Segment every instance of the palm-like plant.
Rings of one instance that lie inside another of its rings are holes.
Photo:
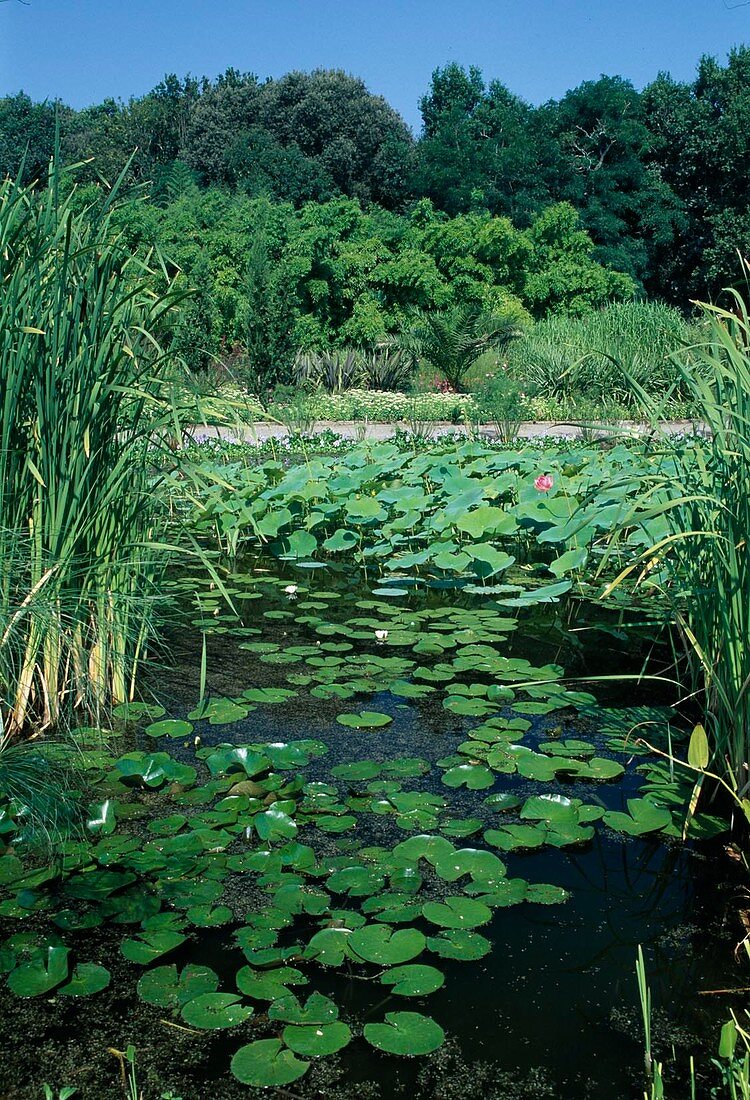
[[[517,320],[502,313],[489,311],[476,304],[461,304],[449,309],[420,314],[402,338],[402,344],[406,350],[426,361],[442,375],[454,390],[459,391],[471,366],[488,350],[500,350],[523,333]]]

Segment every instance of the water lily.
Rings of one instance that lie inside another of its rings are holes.
[[[284,588],[284,592],[290,600],[296,598],[298,587],[296,584],[289,584]]]
[[[386,629],[375,629],[375,635],[376,641],[380,644],[384,643],[387,640],[389,631]]]
[[[540,475],[535,479],[534,486],[539,492],[547,492],[553,488],[554,482],[552,477],[549,473],[545,473]]]

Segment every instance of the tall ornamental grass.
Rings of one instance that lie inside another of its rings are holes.
[[[637,569],[652,583],[658,582],[668,596],[687,657],[690,692],[701,702],[715,770],[727,778],[742,797],[748,790],[750,754],[750,319],[746,302],[734,292],[732,309],[703,306],[708,329],[705,341],[691,349],[690,355],[674,357],[681,382],[705,429],[705,435],[683,442],[667,436],[660,440],[669,460],[667,477],[655,476],[649,502],[642,502],[641,522],[655,517],[665,524],[662,534],[635,565],[626,569],[608,590]],[[656,427],[663,411],[641,393]]]
[[[638,411],[641,389],[655,398],[669,390],[674,401],[685,403],[689,400],[689,388],[685,386],[674,356],[678,351],[685,358],[684,346],[696,342],[696,328],[685,321],[676,309],[656,302],[628,302],[614,304],[582,317],[552,315],[538,322],[507,350],[506,356],[512,372],[526,390],[541,397],[571,404],[583,398],[605,404],[612,403]]]
[[[69,198],[59,198],[54,170],[48,189],[40,190],[9,180],[0,183],[0,711],[5,738],[29,726],[45,728],[77,707],[93,714],[132,695],[135,672],[146,648],[164,555],[155,545],[159,509],[150,482],[147,448],[162,414],[157,373],[163,356],[154,335],[173,300],[169,292],[159,297],[142,262],[129,255],[111,223],[111,207],[75,213]]]

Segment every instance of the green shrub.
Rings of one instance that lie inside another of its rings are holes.
[[[521,383],[512,377],[506,366],[502,365],[495,372],[486,376],[481,385],[473,394],[477,419],[482,423],[494,425],[502,441],[508,443],[512,442],[517,436],[523,421],[531,418],[532,412],[530,397],[522,388]]]
[[[649,393],[661,395],[671,389],[675,400],[684,400],[688,391],[672,356],[694,342],[698,331],[675,310],[659,303],[628,302],[611,306],[582,318],[551,316],[537,323],[507,350],[506,357],[514,375],[528,391],[532,390],[539,396],[563,401],[582,396],[598,402],[609,401],[628,408],[637,406],[639,386]]]

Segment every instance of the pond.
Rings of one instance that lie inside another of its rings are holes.
[[[656,586],[600,599],[603,565],[617,572],[664,532],[653,484],[670,478],[669,456],[621,447],[512,452],[472,441],[450,441],[404,452],[394,443],[363,444],[331,457],[208,466],[206,491],[190,519],[205,551],[200,567],[165,580],[174,611],[164,638],[170,657],[139,684],[141,701],[116,708],[114,730],[81,729],[67,785],[87,792],[88,814],[53,862],[24,843],[24,818],[0,817],[0,962],[10,1007],[0,1023],[3,1098],[41,1098],[45,1082],[88,1100],[119,1096],[192,1100],[269,1095],[340,1100],[410,1094],[420,1098],[642,1097],[643,1031],[635,967],[638,945],[646,956],[655,1054],[674,1058],[673,1085],[684,1085],[691,1054],[710,1052],[733,1003],[734,973],[743,883],[736,863],[725,858],[726,824],[711,805],[700,807],[683,838],[692,781],[662,754],[683,750],[691,715],[681,718]],[[633,503],[648,482],[649,506]]]
[[[638,689],[595,677],[638,672],[652,638],[648,618],[555,603],[513,611],[474,593],[366,584],[344,564],[321,573],[263,559],[249,559],[225,581],[230,610],[211,575],[184,576],[174,584],[181,603],[167,638],[175,661],[144,684],[145,705],[130,705],[118,732],[102,745],[91,732],[83,760],[101,795],[91,805],[88,837],[68,842],[62,876],[21,866],[12,850],[0,859],[2,963],[10,985],[0,1033],[3,1096],[10,1100],[42,1097],[44,1082],[75,1087],[84,1100],[129,1094],[124,1050],[133,1044],[137,1083],[144,1097],[220,1098],[259,1095],[306,1097],[421,1097],[642,1096],[643,1040],[634,965],[638,943],[643,946],[654,1003],[654,1045],[683,1063],[726,1019],[727,999],[701,995],[701,990],[733,987],[736,883],[721,851],[719,820],[699,814],[694,839],[680,840],[688,784],[634,742],[639,733],[660,746],[677,733],[663,686]]]

